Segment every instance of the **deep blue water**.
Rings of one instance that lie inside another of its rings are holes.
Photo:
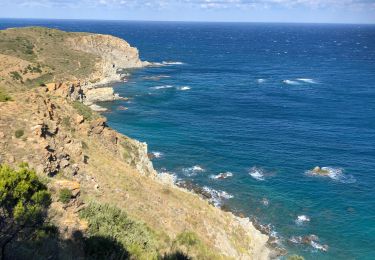
[[[73,31],[85,31],[112,34],[125,39],[140,50],[142,59],[155,62],[173,61],[182,63],[133,71],[127,83],[116,85],[116,91],[130,98],[130,102],[120,101],[104,105],[112,110],[107,115],[110,126],[130,136],[148,142],[150,151],[162,152],[162,157],[153,161],[157,170],[172,172],[181,179],[190,179],[199,184],[234,196],[220,201],[249,216],[256,216],[264,224],[271,223],[281,242],[292,253],[302,254],[307,259],[375,259],[375,25],[348,25],[179,23],[9,20],[0,20],[0,28],[29,25],[43,25]],[[314,234],[320,238],[319,244],[328,244],[328,252],[288,242],[291,236]],[[318,165],[332,168],[331,177],[312,176],[306,172]],[[214,180],[209,176],[230,171],[234,176],[223,180]],[[305,214],[311,221],[299,224],[294,220]],[[126,111],[118,110],[119,105],[129,107]],[[268,206],[263,203],[266,198],[269,202]],[[257,176],[255,170],[262,175]]]

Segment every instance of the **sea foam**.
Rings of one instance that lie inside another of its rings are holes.
[[[229,172],[223,172],[225,173],[220,173],[217,175],[211,175],[210,178],[213,179],[226,179],[233,176],[233,173]]]
[[[299,85],[301,84],[297,81],[293,80],[283,80],[283,83],[289,85]]]
[[[150,89],[160,90],[161,89],[166,89],[173,88],[173,86],[169,85],[163,85],[159,86],[151,87]]]
[[[249,172],[249,175],[255,179],[259,181],[264,181],[265,179],[264,174],[264,170],[260,168],[256,167],[252,167]]]
[[[317,84],[317,83],[314,79],[306,78],[299,78],[296,80],[303,82],[313,84]]]
[[[308,216],[304,215],[299,215],[295,221],[297,225],[300,225],[304,223],[305,222],[310,222],[310,218]]]
[[[189,90],[192,88],[188,86],[181,86],[183,87],[178,87],[178,90],[184,91]]]
[[[227,200],[233,198],[234,196],[224,191],[219,191],[205,186],[204,185],[203,190],[211,195],[211,197],[209,200],[215,207],[219,207],[222,205],[222,201],[225,200]]]
[[[177,61],[163,61],[162,64],[165,65],[184,65],[185,63]]]
[[[205,172],[205,169],[198,165],[196,165],[191,167],[185,168],[183,168],[182,171],[185,175],[190,177],[193,176],[194,176],[199,173]]]
[[[164,156],[165,155],[161,152],[154,151],[150,153],[152,153],[152,155],[156,158],[160,158]]]

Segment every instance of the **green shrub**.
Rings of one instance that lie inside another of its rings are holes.
[[[91,120],[96,118],[97,117],[89,107],[82,103],[78,101],[74,101],[73,103],[73,107],[76,109],[79,114],[83,116],[85,120]]]
[[[23,129],[19,129],[15,131],[15,137],[17,138],[21,138],[24,134],[24,130]]]
[[[20,81],[24,80],[23,79],[23,77],[19,74],[20,73],[16,71],[12,71],[11,73],[10,71],[10,74],[13,80]]]
[[[86,142],[82,141],[82,148],[86,150],[88,149],[88,144]]]
[[[1,248],[0,259],[6,259],[11,258],[6,256],[6,247],[13,242],[23,239],[31,237],[39,228],[43,226],[47,213],[48,208],[51,202],[51,197],[45,185],[40,182],[35,172],[35,171],[29,169],[26,164],[22,164],[18,170],[15,170],[7,166],[0,165],[0,212],[1,226],[0,230]]]
[[[197,236],[194,232],[184,232],[180,234],[179,234],[176,239],[175,242],[181,245],[186,245],[184,246],[192,247],[200,244],[201,242]]]
[[[12,99],[4,90],[0,89],[0,102],[2,102],[11,101]]]
[[[71,124],[70,117],[64,117],[62,120],[62,125],[67,128],[69,128],[67,129],[71,128]]]
[[[155,235],[146,225],[133,220],[128,217],[126,213],[115,207],[109,205],[91,204],[80,212],[80,216],[88,221],[89,225],[89,237],[93,237],[97,236],[114,239],[123,246],[123,251],[118,251],[117,254],[120,254],[125,251],[127,252],[136,259],[154,259],[157,257],[156,240]]]
[[[185,231],[185,232],[180,233],[173,242],[172,249],[176,252],[184,253],[182,254],[187,258],[181,258],[184,259],[189,259],[189,257],[192,257],[198,259],[220,259],[220,256],[215,252],[214,252],[207,247],[199,238],[194,232],[189,231]]]
[[[59,199],[62,203],[66,204],[67,203],[71,200],[72,196],[72,192],[68,188],[64,188],[60,190],[59,195]]]

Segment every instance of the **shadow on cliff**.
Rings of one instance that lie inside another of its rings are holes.
[[[51,260],[63,259],[100,260],[104,259],[113,260],[118,260],[135,259],[123,245],[111,237],[99,236],[93,236],[88,238],[84,237],[82,232],[78,231],[74,231],[72,238],[64,240],[59,238],[58,232],[56,227],[50,227],[47,232],[37,233],[33,237],[25,239],[20,239],[6,247],[4,258],[0,260],[22,260],[26,259]],[[160,260],[188,260],[192,259],[180,251],[157,257]]]

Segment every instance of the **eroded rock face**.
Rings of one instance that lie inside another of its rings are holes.
[[[136,140],[125,137],[122,137],[119,142],[120,148],[120,154],[125,162],[137,169],[141,174],[148,176],[156,177],[157,174],[153,167],[152,163],[148,156],[148,151],[147,144]]]
[[[86,96],[86,102],[107,101],[111,101],[115,100],[116,97],[114,93],[114,89],[110,87],[104,87],[102,88],[98,88],[88,89],[85,94]]]
[[[70,38],[68,42],[73,49],[89,53],[94,54],[101,58],[101,61],[97,63],[97,73],[92,76],[92,80],[97,81],[96,83],[104,84],[113,81],[117,81],[121,79],[120,71],[124,69],[133,68],[139,68],[143,66],[142,62],[139,58],[139,53],[137,49],[129,45],[126,41],[110,35],[91,34],[78,37]]]

